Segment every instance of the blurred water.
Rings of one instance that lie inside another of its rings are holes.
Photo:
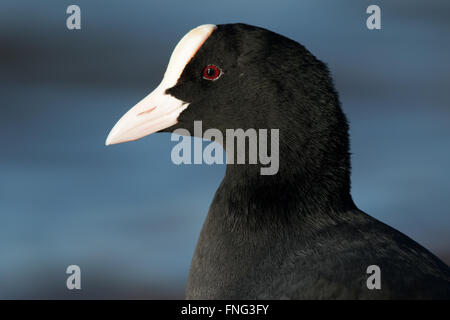
[[[319,1],[238,2],[215,3],[204,1],[188,2],[108,1],[76,1],[82,11],[82,31],[68,31],[65,27],[65,11],[70,1],[44,1],[40,2],[3,0],[0,9],[0,298],[153,298],[182,297],[190,261],[199,232],[214,193],[224,173],[224,166],[174,166],[170,160],[171,143],[169,134],[154,135],[137,142],[110,147],[104,147],[105,136],[119,117],[158,84],[174,45],[192,27],[205,23],[244,22],[266,27],[299,41],[329,65],[351,125],[354,199],[361,209],[404,232],[449,262],[450,258],[449,172],[450,156],[450,82],[449,5],[442,0],[430,3],[395,1],[382,5],[382,31],[368,31],[365,27],[365,9],[370,3]],[[82,268],[82,291],[73,293],[65,288],[65,267],[75,263]]]

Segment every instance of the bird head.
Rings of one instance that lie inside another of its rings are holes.
[[[136,140],[155,132],[172,131],[178,128],[183,128],[193,133],[193,124],[197,119],[202,121],[203,129],[214,128],[224,131],[229,128],[282,129],[285,134],[289,132],[305,141],[315,123],[323,127],[333,118],[328,116],[339,111],[337,97],[332,86],[326,66],[295,41],[265,29],[243,24],[209,25],[200,26],[190,31],[179,41],[172,54],[164,76],[158,87],[126,113],[117,123],[111,131],[106,141],[107,145]]]

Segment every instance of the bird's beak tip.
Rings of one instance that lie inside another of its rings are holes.
[[[113,144],[114,144],[113,140],[111,136],[111,134],[109,134],[105,142],[105,146],[109,146]]]
[[[130,140],[123,141],[118,139],[114,139],[108,136],[108,137],[105,142],[105,146],[115,145],[116,144],[121,144],[119,143],[130,141]]]
[[[111,130],[111,131],[108,135],[105,142],[105,146],[108,146],[121,143],[124,142],[126,142],[127,141],[123,139],[119,139],[121,138],[116,136],[118,135],[113,134],[113,130]]]

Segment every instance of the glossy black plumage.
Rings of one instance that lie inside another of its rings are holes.
[[[280,170],[275,176],[260,176],[258,165],[227,165],[226,174],[216,193],[200,236],[191,266],[186,293],[188,299],[293,299],[440,298],[450,298],[450,269],[434,255],[406,236],[360,211],[355,205],[350,194],[350,164],[348,126],[327,68],[300,44],[267,30],[243,24],[219,25],[186,67],[177,84],[166,92],[191,104],[180,116],[178,124],[165,131],[171,131],[177,128],[186,128],[193,132],[193,120],[202,120],[203,129],[217,128],[223,131],[228,128],[276,128],[280,130]],[[369,290],[366,285],[366,267],[377,264],[381,269],[382,290]],[[201,72],[208,63],[219,66],[225,73],[216,81],[208,81],[201,78]]]

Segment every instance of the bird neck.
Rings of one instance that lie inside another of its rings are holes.
[[[280,131],[279,170],[275,175],[261,175],[261,164],[227,164],[226,173],[219,190],[222,200],[227,202],[230,213],[238,218],[251,216],[264,217],[268,219],[295,219],[309,217],[316,217],[320,214],[335,215],[355,208],[350,192],[350,164],[347,141],[342,141],[342,146],[330,143],[327,151],[317,147],[320,143],[327,143],[327,141],[315,141],[314,145],[303,144],[287,145],[280,142],[285,140]],[[328,140],[325,136],[322,140]]]

